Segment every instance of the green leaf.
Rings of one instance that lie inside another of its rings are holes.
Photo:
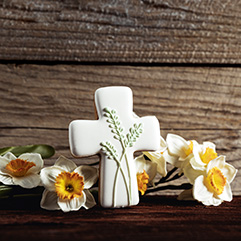
[[[17,157],[24,153],[39,153],[42,157],[43,159],[48,158],[49,158],[54,155],[55,151],[55,149],[51,146],[43,144],[39,144],[41,145],[32,145],[20,146],[16,146],[1,148],[0,151],[0,155],[3,155],[7,153],[7,152],[11,152],[12,153]]]

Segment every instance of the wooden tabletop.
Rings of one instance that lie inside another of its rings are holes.
[[[69,151],[68,126],[71,121],[77,119],[95,120],[94,93],[98,87],[117,85],[132,87],[134,98],[134,111],[138,116],[154,115],[158,118],[163,138],[169,133],[178,134],[187,140],[210,141],[216,144],[217,154],[226,156],[227,161],[240,171],[231,185],[234,196],[232,203],[224,203],[218,207],[206,207],[198,203],[177,201],[176,196],[180,193],[180,189],[165,189],[157,191],[154,196],[142,198],[139,206],[123,209],[103,209],[97,206],[87,211],[82,209],[78,212],[67,213],[46,211],[39,208],[39,201],[29,206],[23,201],[1,200],[0,211],[1,240],[9,240],[17,236],[21,240],[28,238],[37,240],[48,239],[65,240],[70,237],[86,240],[121,240],[125,239],[144,240],[190,240],[210,240],[216,238],[220,240],[240,239],[241,191],[241,63],[241,2],[220,0],[209,1],[141,0],[106,1],[84,0],[60,0],[52,1],[7,0],[0,3],[0,147],[34,144],[49,144],[57,150],[53,157],[45,160],[45,166],[52,165],[59,156],[63,155],[79,164],[96,162],[98,156],[74,159]],[[179,185],[188,181],[183,177],[169,184]]]
[[[37,205],[25,200],[25,204],[11,200],[7,209],[1,208],[0,224],[1,230],[1,240],[19,240],[66,240],[70,239],[87,240],[164,240],[239,240],[241,236],[241,218],[240,214],[241,198],[237,197],[230,203],[224,203],[217,207],[206,207],[196,202],[190,201],[178,201],[174,196],[152,196],[142,198],[138,206],[120,209],[103,209],[99,205],[89,210],[82,209],[77,212],[64,213],[61,211],[51,211],[41,210]],[[27,207],[26,202],[31,206]],[[10,207],[14,207],[10,205],[15,205],[14,209]]]

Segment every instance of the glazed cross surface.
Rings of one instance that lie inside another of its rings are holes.
[[[154,151],[158,149],[160,144],[160,130],[159,123],[156,117],[150,116],[139,118],[133,111],[133,97],[132,90],[128,87],[105,87],[98,89],[95,93],[95,102],[98,120],[75,120],[70,123],[69,130],[69,134],[70,148],[73,155],[77,157],[91,156],[99,153],[101,157],[100,166],[99,199],[101,206],[106,207],[124,207],[138,204],[139,198],[135,167],[134,162],[134,151]]]

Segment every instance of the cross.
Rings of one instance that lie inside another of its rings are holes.
[[[139,203],[138,187],[134,159],[134,151],[154,151],[158,149],[160,144],[160,130],[159,123],[156,117],[150,116],[139,118],[133,111],[133,97],[132,90],[128,87],[122,87],[106,87],[97,89],[95,93],[95,103],[98,119],[96,120],[75,120],[70,123],[69,128],[69,138],[71,151],[74,156],[79,157],[90,156],[100,154],[101,158],[100,163],[99,201],[102,207],[122,207],[136,205]]]

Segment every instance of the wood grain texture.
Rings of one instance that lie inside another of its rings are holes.
[[[0,60],[76,61],[151,63],[218,63],[241,64],[241,33],[240,29],[241,21],[240,15],[241,3],[237,0],[232,1],[218,0],[212,1],[204,0],[200,1],[150,0],[125,0],[121,1],[105,0],[100,1],[88,0],[58,0],[54,1],[46,0],[29,1],[25,0],[5,0],[0,2]]]
[[[165,139],[167,133],[179,134],[186,139],[194,139],[201,143],[205,141],[213,141],[217,146],[218,154],[226,155],[228,162],[241,170],[241,68],[177,67],[154,67],[74,65],[20,65],[10,64],[8,65],[0,65],[0,94],[1,100],[0,117],[0,146],[24,145],[29,144],[38,144],[42,143],[51,145],[56,148],[56,154],[53,158],[46,160],[46,165],[52,164],[61,154],[72,159],[69,149],[68,136],[68,126],[71,121],[77,119],[96,119],[93,98],[94,92],[98,87],[113,85],[126,85],[132,88],[134,96],[134,110],[139,116],[156,115],[160,123],[162,135]],[[241,195],[240,180],[239,172],[232,187],[235,195]],[[78,164],[98,161],[98,156],[75,160]],[[167,190],[159,192],[161,194],[178,194],[180,190]],[[185,182],[184,178],[171,184]]]
[[[240,240],[241,234],[241,219],[240,212],[241,198],[236,196],[231,203],[224,203],[218,207],[206,207],[195,202],[185,201],[177,201],[175,197],[156,197],[143,198],[138,206],[121,209],[104,209],[97,206],[89,210],[82,209],[78,212],[64,213],[60,211],[47,211],[24,204],[13,207],[11,201],[8,204],[9,209],[0,210],[1,240],[19,240],[59,240],[80,239],[84,241],[109,240],[154,240],[178,240],[182,241],[187,239],[200,241],[203,240]]]

